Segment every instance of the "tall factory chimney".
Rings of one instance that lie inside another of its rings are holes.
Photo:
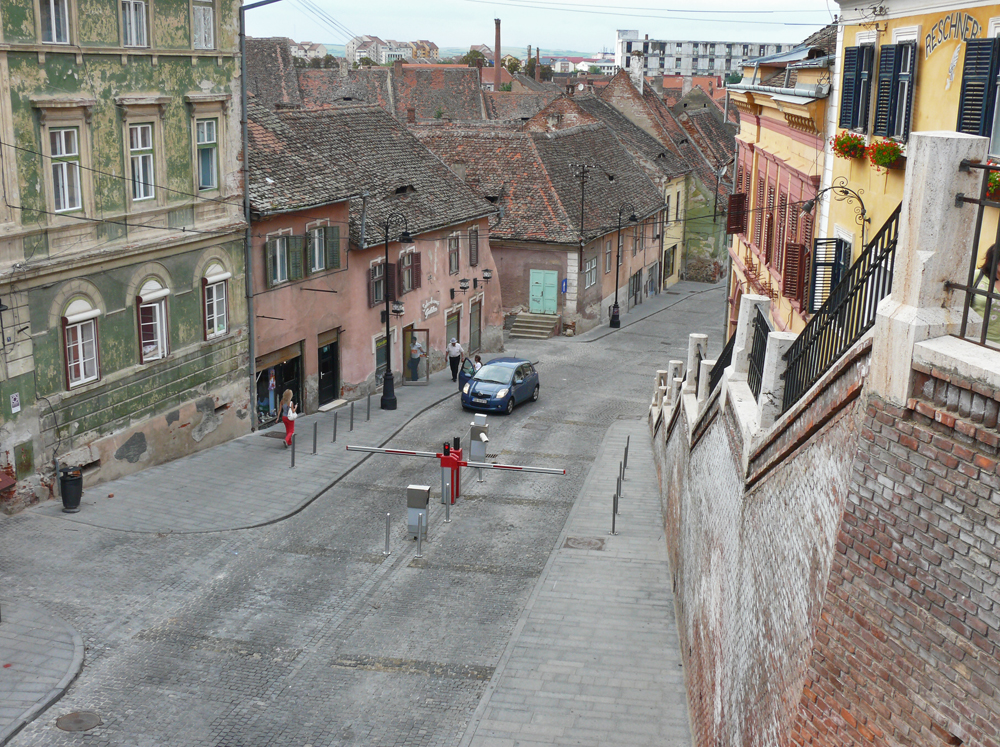
[[[540,50],[536,46],[536,64],[534,70],[534,76],[536,82],[540,82],[541,78],[540,65]]]
[[[495,18],[495,36],[494,59],[494,91],[498,93],[501,89],[501,53],[500,49],[501,41],[501,19]]]

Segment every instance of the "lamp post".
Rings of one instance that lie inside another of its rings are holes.
[[[617,246],[615,276],[615,300],[612,309],[609,327],[614,328],[620,328],[620,312],[618,300],[619,278],[619,271],[621,263],[621,251],[622,247],[621,240],[622,217],[625,212],[629,212],[628,222],[633,223],[637,223],[638,219],[635,213],[635,208],[631,203],[626,201],[619,206],[617,216],[618,220],[617,227]]]
[[[392,223],[402,223],[403,229],[398,239],[399,244],[410,244],[414,243],[408,231],[407,219],[400,212],[392,212],[386,218],[383,225],[384,231],[384,239],[385,257],[383,275],[383,292],[385,304],[386,370],[383,380],[383,391],[380,402],[381,410],[395,410],[397,406],[397,401],[394,391],[394,381],[391,366],[391,321],[392,311],[390,307],[389,278],[389,246],[390,240],[389,233]]]

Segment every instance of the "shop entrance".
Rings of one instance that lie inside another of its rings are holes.
[[[305,411],[301,395],[301,358],[299,345],[287,349],[270,354],[257,360],[256,386],[256,401],[258,425],[262,427],[273,424],[278,418],[278,409],[283,392],[287,389],[291,389],[294,402],[298,404],[300,414]],[[294,352],[294,357],[284,357]]]
[[[427,354],[429,347],[429,330],[415,328],[412,324],[403,328],[403,356],[406,363],[403,379],[403,385],[424,385],[429,383],[429,368]]]
[[[319,374],[318,401],[320,406],[327,404],[337,399],[339,395],[339,341],[333,341],[319,348],[318,363]]]

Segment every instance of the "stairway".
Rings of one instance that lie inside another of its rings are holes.
[[[537,339],[546,339],[558,333],[561,319],[560,315],[542,314],[534,314],[522,312],[517,317],[510,331],[510,337]]]

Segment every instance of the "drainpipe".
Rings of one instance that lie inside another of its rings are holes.
[[[260,0],[248,5],[242,5],[239,10],[239,30],[241,65],[241,114],[243,170],[244,214],[246,224],[245,239],[245,281],[247,305],[248,333],[248,369],[251,405],[250,410],[252,432],[257,430],[255,352],[255,319],[253,303],[253,261],[251,215],[249,188],[249,155],[248,138],[246,40],[245,11],[277,2],[280,0]]]

